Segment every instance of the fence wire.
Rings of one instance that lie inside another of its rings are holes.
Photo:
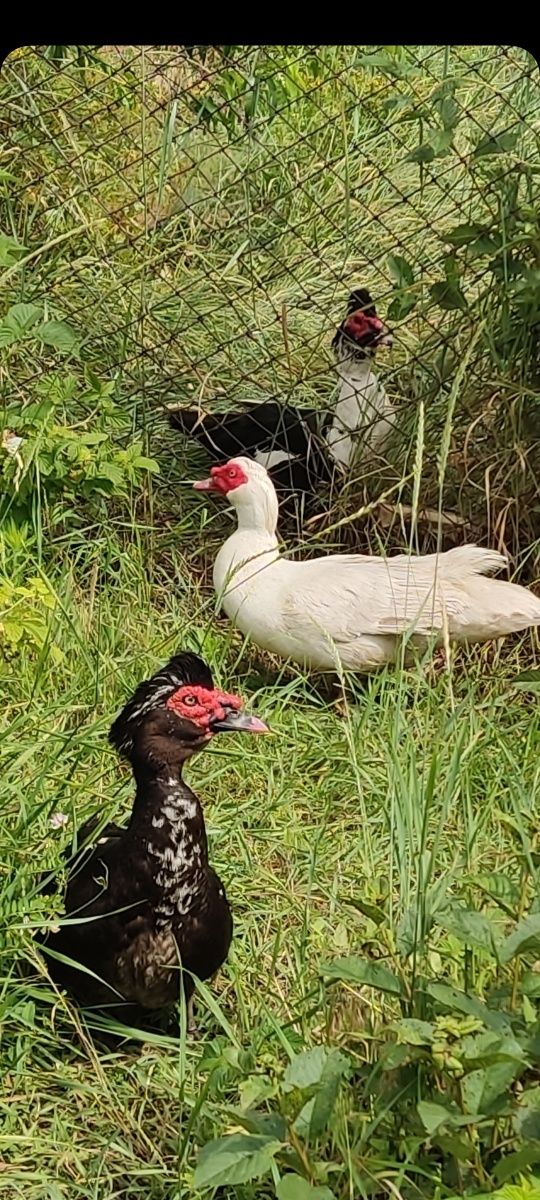
[[[2,65],[1,237],[2,313],[22,302],[43,306],[45,318],[66,323],[75,333],[81,357],[68,363],[75,376],[85,367],[114,381],[149,444],[188,462],[190,450],[166,422],[168,406],[198,407],[201,413],[240,412],[244,403],[275,399],[282,405],[334,413],[337,366],[330,346],[354,287],[367,287],[394,337],[393,350],[377,355],[375,370],[396,410],[395,430],[376,462],[355,464],[319,502],[309,535],[353,527],[355,542],[408,544],[411,520],[422,547],[475,534],[514,554],[527,548],[532,565],[540,532],[540,424],[538,337],[540,302],[540,224],[538,214],[539,69],[525,51],[509,47],[98,47],[24,47]],[[47,370],[57,370],[59,345],[30,353],[24,339],[6,338],[10,356],[0,380],[4,399],[27,405]]]

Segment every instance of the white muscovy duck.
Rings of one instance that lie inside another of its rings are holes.
[[[443,553],[423,556],[399,555],[389,558],[354,555],[330,555],[302,562],[288,560],[280,551],[276,535],[278,504],[275,489],[265,468],[245,457],[238,457],[212,470],[210,478],[194,483],[196,490],[221,493],[237,511],[238,527],[221,548],[214,563],[213,583],[225,611],[235,625],[261,648],[315,670],[336,670],[339,664],[349,670],[369,672],[397,659],[403,637],[409,635],[413,646],[441,643],[445,637],[458,642],[484,642],[540,624],[540,599],[520,585],[484,577],[506,566],[506,558],[496,551],[469,544]]]
[[[339,382],[335,409],[299,408],[273,400],[248,404],[224,413],[205,414],[198,408],[175,408],[169,410],[169,424],[203,446],[215,462],[240,454],[249,456],[268,470],[281,498],[290,493],[316,494],[321,484],[331,482],[336,468],[346,471],[359,462],[367,463],[372,456],[382,454],[393,426],[394,409],[384,388],[373,371],[373,362],[378,348],[392,346],[392,334],[377,314],[371,295],[366,289],[357,289],[349,296],[347,314],[338,328],[332,342]]]

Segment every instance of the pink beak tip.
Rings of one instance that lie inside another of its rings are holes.
[[[251,717],[251,721],[250,728],[252,732],[257,733],[271,734],[271,730],[266,723],[259,718],[255,717]]]
[[[195,490],[206,491],[213,490],[214,485],[212,477],[206,479],[193,481],[192,486]]]

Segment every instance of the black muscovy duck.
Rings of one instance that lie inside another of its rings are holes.
[[[232,936],[232,917],[223,884],[209,864],[206,832],[201,803],[183,778],[183,764],[223,732],[269,732],[262,720],[243,711],[241,700],[216,688],[207,664],[193,653],[179,653],[151,678],[142,682],[112,725],[108,739],[118,752],[130,762],[137,788],[128,826],[107,825],[96,842],[91,840],[100,818],[90,820],[79,830],[77,854],[70,860],[64,912],[71,921],[42,939],[52,979],[71,992],[82,1006],[106,1009],[121,1019],[135,1024],[151,1011],[171,1007],[180,996],[181,979],[188,1006],[189,1024],[193,1027],[193,975],[202,980],[210,978],[226,960]],[[65,958],[82,965],[83,971],[67,963]]]
[[[392,337],[386,325],[379,319],[370,292],[362,288],[351,293],[345,318],[338,328],[332,342],[339,382],[337,400],[333,409],[299,408],[274,400],[245,404],[225,413],[205,414],[198,407],[169,409],[169,425],[203,445],[213,462],[219,463],[239,455],[251,457],[267,469],[280,497],[282,511],[288,495],[306,493],[315,496],[323,484],[331,483],[337,466],[345,471],[361,459],[366,460],[371,453],[380,453],[391,431],[393,408],[384,389],[372,370],[372,363],[378,347],[392,345]]]

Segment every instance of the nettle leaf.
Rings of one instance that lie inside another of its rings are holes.
[[[203,1189],[229,1185],[241,1184],[264,1177],[270,1171],[273,1159],[281,1146],[281,1142],[272,1137],[243,1134],[236,1134],[215,1139],[203,1146],[199,1153],[198,1159],[193,1178],[194,1187]]]
[[[276,1192],[277,1200],[334,1200],[334,1194],[327,1186],[313,1186],[300,1176],[295,1174],[288,1174],[283,1176],[276,1188]]]
[[[490,156],[511,151],[517,143],[519,132],[518,130],[514,130],[495,135],[482,139],[476,146],[473,152],[473,157],[476,158]]]
[[[42,315],[42,308],[36,305],[27,303],[17,303],[10,308],[0,323],[0,347],[20,340],[25,337],[40,319]]]
[[[406,287],[414,283],[414,272],[411,264],[403,256],[390,254],[387,258],[387,262],[390,275],[394,283],[400,287]]]
[[[446,910],[440,911],[436,914],[435,923],[467,945],[486,951],[492,955],[498,958],[498,949],[497,932],[493,927],[488,917],[474,910],[466,909],[456,905]]]
[[[519,904],[520,895],[518,886],[504,874],[495,872],[488,875],[483,874],[471,876],[471,883],[495,900],[504,911],[512,916]]]
[[[538,948],[540,944],[540,913],[525,917],[503,943],[500,954],[500,963],[507,963],[516,956]]]
[[[450,311],[458,309],[463,311],[467,311],[467,302],[463,293],[459,287],[446,281],[440,281],[430,286],[430,294],[435,303],[444,310]]]
[[[402,984],[396,975],[387,968],[384,964],[355,956],[348,956],[322,966],[320,971],[321,975],[333,979],[369,986],[381,991],[397,995],[402,994]]]
[[[43,343],[61,351],[65,353],[78,353],[78,336],[72,328],[64,322],[51,320],[44,323],[35,331],[37,335]]]

